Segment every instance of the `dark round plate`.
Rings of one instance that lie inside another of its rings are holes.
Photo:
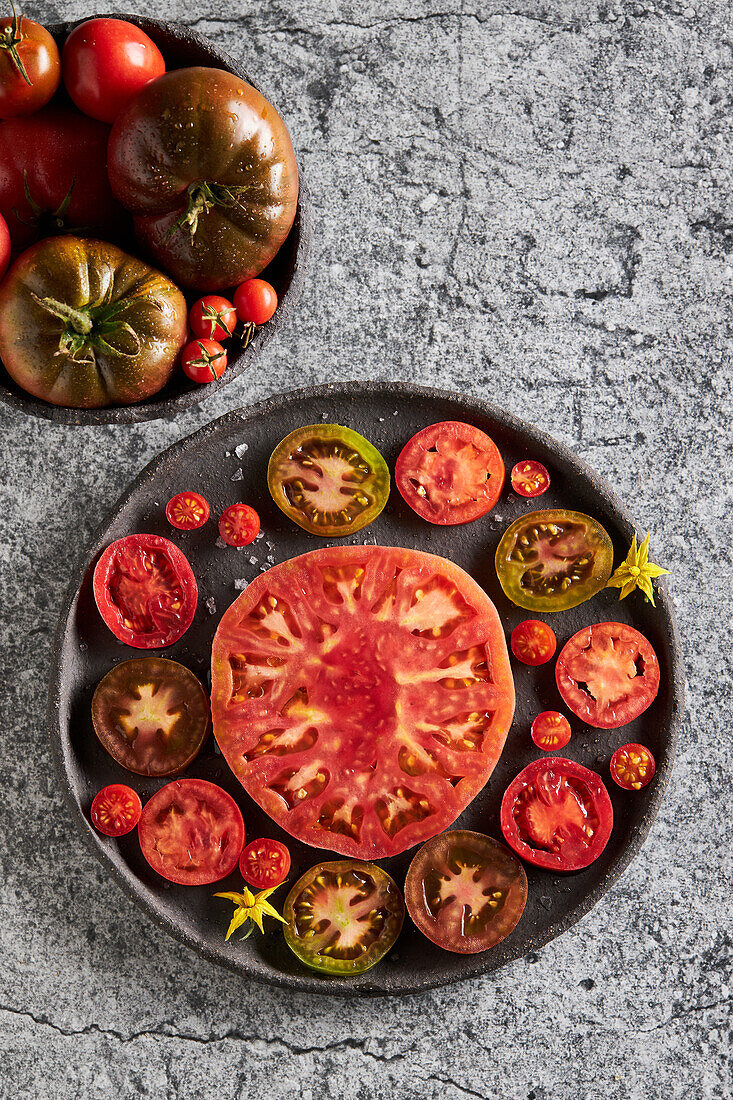
[[[493,567],[494,549],[507,522],[537,507],[562,506],[589,512],[604,524],[613,538],[617,562],[626,554],[634,527],[622,505],[603,481],[559,443],[496,407],[459,395],[405,384],[349,383],[301,390],[228,414],[167,450],[143,471],[94,538],[65,599],[57,635],[49,701],[49,725],[60,778],[80,831],[113,876],[153,919],[199,953],[247,976],[302,990],[408,993],[485,973],[538,948],[572,926],[612,885],[642,845],[668,782],[682,707],[682,682],[678,643],[670,599],[663,583],[654,609],[637,593],[619,603],[617,590],[606,590],[579,608],[549,616],[560,646],[580,627],[599,620],[631,622],[650,639],[661,661],[661,689],[655,702],[641,718],[618,731],[593,730],[572,719],[574,735],[564,754],[601,773],[607,783],[616,815],[613,833],[603,856],[585,871],[563,877],[527,866],[529,898],[523,918],[507,940],[485,953],[466,956],[443,952],[421,936],[408,920],[393,953],[372,971],[352,979],[324,979],[304,969],[289,952],[280,931],[223,941],[232,905],[212,897],[216,889],[241,889],[237,873],[217,887],[173,887],[155,875],[141,856],[135,832],[117,842],[96,834],[87,820],[92,799],[99,787],[116,780],[131,783],[145,800],[163,784],[127,774],[100,748],[91,725],[90,704],[95,685],[113,664],[139,654],[117,642],[102,622],[93,602],[91,575],[99,552],[114,539],[138,531],[165,535],[182,548],[191,561],[201,592],[193,625],[179,643],[160,653],[183,662],[207,683],[211,643],[219,618],[244,584],[270,565],[328,543],[299,529],[281,514],[269,497],[266,482],[267,459],[280,438],[300,425],[322,421],[342,423],[366,435],[383,453],[391,469],[403,444],[418,430],[438,420],[461,419],[480,427],[498,443],[508,470],[522,457],[538,457],[550,471],[553,486],[533,503],[505,491],[493,513],[466,526],[439,528],[417,518],[394,489],[384,513],[351,541],[414,547],[448,557],[472,574],[496,603],[507,632],[527,615],[504,598]],[[501,839],[497,816],[503,790],[519,770],[540,754],[529,738],[529,725],[536,712],[561,706],[551,664],[537,670],[513,663],[518,706],[504,753],[488,784],[456,823]],[[217,782],[232,794],[243,810],[249,838],[267,835],[286,841],[294,857],[290,885],[307,867],[333,855],[301,845],[278,829],[245,793],[210,739],[187,773]],[[631,740],[650,746],[659,769],[650,787],[640,792],[623,792],[610,781],[608,767],[613,750]],[[215,519],[224,507],[238,499],[252,504],[261,515],[264,538],[241,551],[217,545]],[[199,531],[181,534],[168,526],[163,510],[171,494],[189,488],[202,492],[212,505],[212,520]],[[381,862],[401,885],[414,850]],[[274,898],[284,903],[286,886]]]
[[[159,393],[139,404],[92,409],[71,409],[52,405],[25,392],[8,374],[0,359],[0,401],[18,410],[61,424],[126,424],[173,417],[216,393],[253,365],[266,345],[293,314],[303,289],[313,233],[312,203],[300,160],[298,160],[300,186],[296,217],[289,235],[274,260],[262,274],[277,290],[279,301],[278,308],[272,320],[258,328],[248,347],[244,349],[238,336],[227,342],[228,367],[221,379],[202,385],[191,382],[180,369]],[[99,17],[124,19],[138,26],[153,39],[163,54],[168,69],[192,66],[205,66],[226,69],[245,80],[272,101],[266,89],[246,72],[241,64],[201,35],[180,24],[155,20],[128,14],[112,14]],[[70,32],[84,20],[48,25],[60,47]],[[190,306],[199,295],[186,291],[187,300]],[[125,247],[134,253],[138,252],[133,238]],[[287,109],[283,115],[287,123]]]

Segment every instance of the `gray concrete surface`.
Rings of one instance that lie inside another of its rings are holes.
[[[725,0],[487,0],[357,0],[348,7],[333,0],[186,4],[151,0],[146,13],[185,20],[227,47],[270,87],[307,167],[316,205],[317,245],[299,317],[250,375],[181,420],[129,428],[65,429],[0,411],[3,456],[1,576],[3,717],[0,966],[0,1096],[11,1098],[345,1098],[567,1100],[586,1098],[726,1098],[731,1096],[731,633],[731,340],[733,324],[732,12]],[[413,378],[489,397],[550,431],[594,464],[625,498],[671,576],[687,658],[690,707],[669,796],[640,856],[599,907],[563,938],[494,977],[407,1000],[318,999],[236,981],[185,951],[139,915],[81,845],[56,791],[42,718],[51,633],[72,561],[124,486],[157,451],[227,409],[299,384],[356,377]],[[46,20],[90,14],[90,4],[35,4],[25,11]]]

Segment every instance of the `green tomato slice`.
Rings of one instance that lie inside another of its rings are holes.
[[[282,912],[286,922],[284,933],[287,944],[296,957],[309,968],[328,975],[345,976],[362,974],[379,962],[393,946],[401,930],[404,918],[403,898],[394,880],[379,865],[350,860],[320,863],[301,876],[288,895]]]
[[[390,488],[390,474],[384,458],[368,440],[353,430],[334,424],[307,425],[294,431],[281,441],[272,453],[268,467],[268,486],[273,499],[282,512],[306,531],[326,537],[348,536],[370,524],[382,511],[388,499]]]

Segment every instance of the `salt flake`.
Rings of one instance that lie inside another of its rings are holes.
[[[248,443],[240,443],[235,449],[235,454],[238,459],[241,459],[248,450]]]

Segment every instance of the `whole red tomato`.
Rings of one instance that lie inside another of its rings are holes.
[[[40,237],[57,234],[69,230],[84,230],[106,237],[117,236],[126,221],[126,213],[114,197],[110,188],[106,168],[106,155],[109,127],[79,114],[71,108],[50,106],[29,117],[0,121],[0,212],[8,223],[14,251],[19,251]]]
[[[256,325],[261,325],[267,322],[274,314],[277,308],[278,301],[276,292],[269,282],[261,279],[249,279],[238,287],[233,297],[233,302],[240,320],[245,323],[252,323]]]
[[[184,348],[181,354],[181,364],[185,374],[193,381],[203,384],[216,380],[222,376],[227,366],[227,352],[216,340],[204,338],[191,341]]]
[[[11,250],[11,242],[10,235],[7,224],[4,218],[0,214],[0,281],[4,275],[9,263]]]
[[[51,34],[39,24],[22,16],[15,15],[0,20],[0,118],[9,118],[33,113],[45,105],[57,90],[61,77],[61,64],[58,48]]]
[[[131,99],[149,82],[165,72],[165,62],[158,48],[149,36],[133,24],[124,20],[105,18],[98,18],[82,23],[71,32],[63,47],[63,73],[65,86],[75,104],[83,113],[101,121],[111,123]]]

